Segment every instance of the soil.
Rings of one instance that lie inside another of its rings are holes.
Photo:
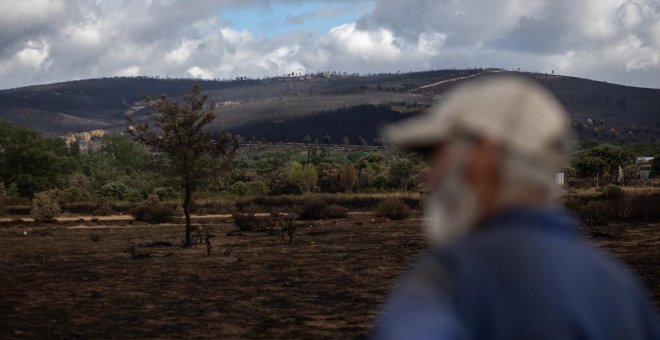
[[[397,278],[426,247],[420,228],[420,217],[414,217],[404,221],[390,221],[374,218],[371,213],[355,213],[344,219],[324,221],[298,222],[297,236],[288,244],[276,233],[236,232],[230,220],[207,218],[196,222],[210,230],[212,255],[208,256],[205,241],[191,248],[181,248],[182,225],[148,225],[114,221],[74,222],[39,226],[28,224],[0,227],[0,338],[179,338],[183,337],[234,338],[351,338],[365,336]],[[660,224],[608,229],[592,240],[627,261],[652,291],[656,302],[660,300],[660,268],[657,260],[660,247]]]

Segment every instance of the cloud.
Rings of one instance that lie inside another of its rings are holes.
[[[660,2],[656,0],[471,0],[375,0],[371,12],[355,21],[342,23],[322,33],[303,29],[318,19],[326,17],[343,17],[352,6],[351,2],[332,0],[324,7],[324,0],[243,0],[156,1],[26,0],[18,1],[0,0],[0,88],[74,79],[115,75],[147,75],[216,78],[255,77],[326,70],[354,72],[386,72],[424,70],[433,68],[498,67],[565,74],[634,85],[660,87]],[[316,10],[288,15],[287,22],[301,28],[299,32],[275,33],[237,29],[221,14],[237,8],[268,8],[277,2],[289,4],[285,8],[314,1]]]

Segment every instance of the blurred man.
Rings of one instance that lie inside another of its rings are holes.
[[[398,287],[374,329],[375,338],[387,339],[660,339],[658,320],[643,290],[629,272],[608,256],[589,246],[580,238],[575,224],[559,205],[555,174],[566,162],[571,140],[568,118],[560,104],[547,91],[528,81],[515,78],[495,77],[460,86],[451,92],[440,105],[424,116],[389,128],[384,132],[388,143],[425,153],[429,157],[430,169],[426,175],[431,192],[427,200],[425,224],[433,248]]]

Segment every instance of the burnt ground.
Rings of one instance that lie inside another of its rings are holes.
[[[204,225],[212,229],[212,255],[207,257],[205,244],[190,248],[180,248],[181,225],[127,225],[123,222],[106,225],[87,224],[89,228],[77,228],[74,223],[55,225],[1,227],[0,235],[0,338],[144,338],[148,337],[273,338],[346,338],[363,336],[373,322],[380,305],[401,273],[425,247],[417,218],[401,221],[374,220],[370,213],[359,213],[342,220],[302,222],[292,244],[285,244],[279,235],[264,233],[235,233],[233,224],[220,220],[210,220]],[[656,304],[660,295],[660,268],[657,260],[660,241],[660,224],[610,229],[592,240],[624,258],[654,292]],[[136,254],[149,257],[133,260],[128,243],[136,244]]]

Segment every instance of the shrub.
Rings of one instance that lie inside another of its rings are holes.
[[[236,226],[240,231],[263,231],[267,229],[269,222],[269,218],[265,217],[259,217],[252,213],[236,213],[232,215],[233,219]]]
[[[618,200],[623,198],[624,197],[624,193],[622,189],[618,186],[613,184],[609,184],[603,188],[602,194],[603,198],[607,199],[608,200]]]
[[[249,195],[263,195],[268,193],[268,186],[262,182],[260,181],[252,181],[246,183],[247,187],[247,191]]]
[[[136,206],[130,211],[131,215],[138,221],[154,223],[165,223],[171,221],[175,214],[175,209],[171,206],[160,203],[149,201],[150,202],[143,203]]]
[[[44,191],[36,194],[32,202],[32,208],[30,212],[35,221],[40,222],[52,222],[55,217],[59,216],[61,212],[61,208],[56,196],[56,193],[52,191]]]
[[[302,210],[299,214],[299,218],[305,220],[323,219],[323,213],[328,204],[324,201],[319,199],[312,199],[304,205]]]
[[[107,216],[112,215],[115,213],[110,204],[108,203],[103,203],[95,210],[93,214],[97,216]]]
[[[113,181],[105,184],[99,190],[99,194],[104,198],[112,200],[126,200],[129,196],[130,188],[121,182]]]
[[[586,202],[578,202],[577,204],[573,204],[570,208],[577,214],[582,222],[589,226],[598,226],[607,225],[613,216],[614,212],[611,206],[608,202],[598,201],[588,201]]]
[[[335,204],[331,204],[323,209],[321,215],[323,219],[342,218],[346,218],[348,215],[349,209],[346,208]]]
[[[247,194],[248,188],[246,183],[242,181],[240,181],[233,183],[229,188],[229,193],[240,196],[243,196]]]
[[[388,218],[394,220],[401,220],[407,218],[410,214],[410,208],[404,203],[398,199],[388,199],[378,204],[375,210],[376,216]]]
[[[63,191],[64,200],[68,203],[79,202],[84,202],[89,201],[91,197],[90,197],[89,193],[88,193],[77,187],[71,187]]]
[[[216,212],[226,214],[231,214],[235,212],[236,208],[236,203],[233,201],[220,201],[219,203],[218,201],[216,208]]]
[[[169,187],[157,187],[153,189],[152,194],[153,194],[159,197],[157,198],[162,201],[177,198],[177,193],[173,188]]]
[[[259,181],[252,181],[248,182],[238,181],[230,186],[229,193],[240,196],[253,195],[262,195],[268,193],[268,188],[263,182]]]

